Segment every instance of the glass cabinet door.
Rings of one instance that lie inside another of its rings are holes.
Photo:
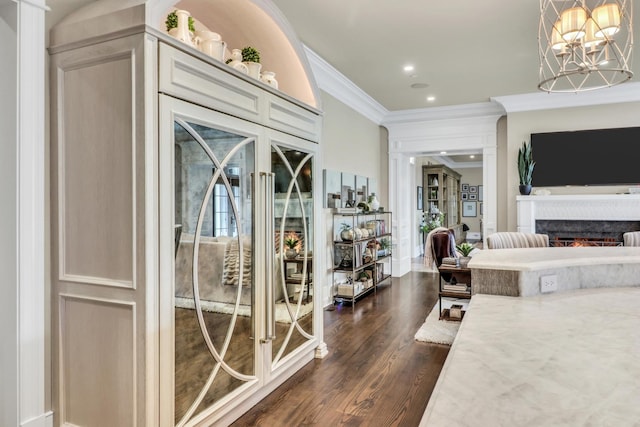
[[[254,254],[254,184],[257,136],[235,130],[231,127],[215,126],[204,120],[207,110],[187,104],[183,110],[202,114],[171,114],[172,128],[172,149],[165,148],[167,155],[172,157],[173,227],[172,234],[174,238],[173,265],[173,355],[174,425],[185,425],[245,385],[257,383],[256,366],[255,326],[256,258]]]
[[[166,96],[161,96],[159,165],[160,277],[160,399],[174,402],[174,408],[159,408],[162,426],[192,426],[225,413],[263,387],[316,345],[313,327],[313,230],[314,214],[313,191],[314,166],[313,149],[315,144]]]
[[[297,348],[313,338],[313,221],[313,181],[314,177],[313,154],[300,149],[272,143],[271,150],[271,164],[274,182],[273,189],[274,234],[276,266],[273,277],[275,310],[275,336],[272,343],[272,368],[276,368],[283,359]]]

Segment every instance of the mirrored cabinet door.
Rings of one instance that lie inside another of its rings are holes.
[[[160,317],[162,333],[160,337],[161,399],[173,402],[173,408],[161,409],[161,418],[173,421],[162,425],[188,426],[206,422],[264,387],[317,345],[313,322],[314,289],[313,282],[314,208],[313,197],[315,144],[232,117],[162,95],[160,114],[161,127],[159,165],[160,196]]]
[[[313,228],[314,220],[313,197],[314,163],[313,152],[300,146],[292,147],[273,141],[271,147],[271,165],[274,183],[273,188],[273,219],[275,250],[277,265],[273,276],[275,312],[275,337],[272,343],[272,367],[277,368],[278,364],[299,347],[313,339],[313,259]]]
[[[248,131],[246,126],[234,127],[234,120],[212,120],[214,115],[207,110],[171,99],[166,102],[173,108],[163,114],[171,129],[171,137],[162,141],[160,165],[170,165],[172,174],[161,174],[161,180],[171,183],[162,194],[171,193],[170,217],[162,225],[171,227],[173,276],[163,288],[163,294],[172,314],[172,334],[174,422],[177,426],[188,425],[200,415],[215,406],[219,406],[236,394],[258,382],[256,355],[256,323],[255,304],[258,276],[255,251],[255,189],[257,133]]]

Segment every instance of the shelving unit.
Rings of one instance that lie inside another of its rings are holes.
[[[461,216],[459,200],[460,190],[460,174],[444,165],[432,165],[428,166],[423,166],[423,187],[427,190],[423,192],[424,202],[424,210],[430,213],[435,213],[440,212],[444,214],[443,226],[448,227],[457,224],[460,220]]]
[[[460,318],[454,318],[450,316],[449,309],[442,310],[442,298],[463,299],[467,300],[472,298],[471,270],[467,268],[445,265],[438,266],[439,274],[439,311],[441,320],[457,321],[461,321],[464,315],[463,310]],[[443,274],[450,276],[449,281],[444,281]]]
[[[306,303],[309,303],[312,294],[313,278],[313,259],[310,257],[306,258],[306,276],[304,277],[306,286],[301,286],[303,276],[305,259],[302,257],[297,257],[292,259],[283,259],[283,263],[287,272],[285,280],[286,286],[293,286],[293,292],[290,293],[290,301],[293,302],[297,301],[296,295],[302,291],[305,295]],[[289,264],[293,264],[295,267],[292,272],[287,268]]]
[[[377,287],[383,282],[391,278],[392,270],[392,258],[391,247],[392,235],[391,230],[392,212],[370,212],[368,213],[335,213],[333,218],[334,240],[333,244],[334,266],[332,276],[334,287],[334,302],[350,302],[353,310],[357,299],[372,292],[375,294]],[[343,239],[341,235],[344,228],[351,228],[352,232],[352,239]]]

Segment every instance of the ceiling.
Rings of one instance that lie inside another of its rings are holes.
[[[537,0],[516,1],[496,0],[469,1],[465,0],[397,0],[393,1],[345,0],[273,0],[289,21],[302,42],[384,107],[390,111],[486,102],[492,97],[537,92],[539,63],[537,38],[540,4]],[[409,63],[415,67],[413,72],[405,72],[402,68]],[[632,69],[638,71],[640,61],[637,54]],[[640,14],[636,8],[633,21],[640,23]],[[411,84],[429,85],[425,88],[412,89]],[[436,97],[432,103],[426,100],[428,95]],[[634,36],[639,41],[640,34],[637,27]]]
[[[374,0],[272,0],[288,20],[302,42],[386,109],[392,111],[441,107],[487,102],[493,97],[537,92],[539,65],[538,48],[539,0],[484,0],[480,1],[458,0]],[[52,10],[47,15],[47,30],[66,14],[93,0],[47,0]],[[474,160],[464,153],[457,156],[429,153],[431,158],[452,168],[479,167],[483,164],[478,151]],[[640,74],[640,54],[632,58],[632,69]],[[635,8],[633,21],[640,23],[640,8]],[[640,41],[640,24],[634,31],[634,38]],[[404,72],[403,66],[414,65],[414,71]],[[436,97],[434,101],[427,101],[428,96]]]

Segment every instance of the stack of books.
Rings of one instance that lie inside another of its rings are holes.
[[[289,279],[296,280],[302,280],[303,278],[304,277],[302,273],[292,273],[289,275]]]
[[[463,283],[458,283],[454,284],[450,283],[445,283],[441,286],[443,291],[456,292],[467,292],[467,285]]]
[[[443,265],[456,266],[457,264],[457,258],[453,257],[444,257],[442,260],[441,264]]]

